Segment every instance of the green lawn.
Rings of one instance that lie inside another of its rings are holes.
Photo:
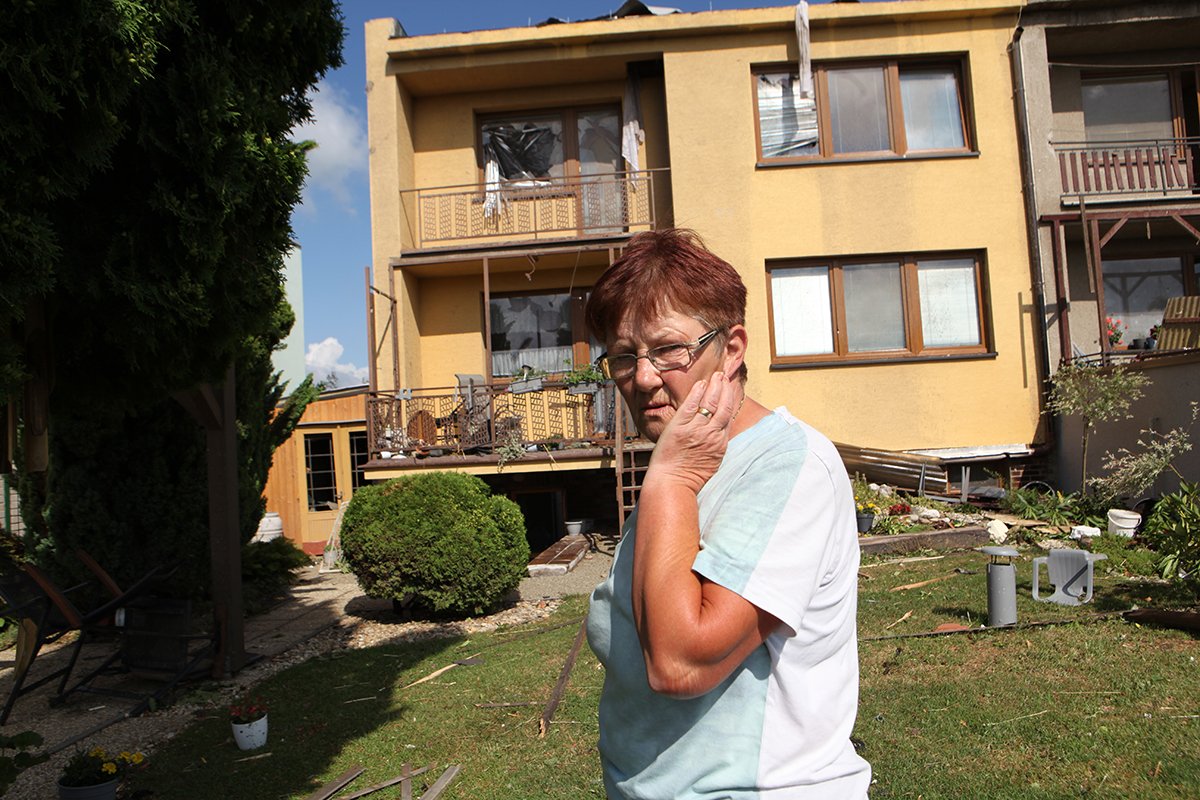
[[[1066,620],[1068,624],[922,638],[877,638],[924,632],[949,621],[977,626],[986,618],[985,558],[967,551],[936,560],[886,564],[865,562],[860,583],[861,708],[855,733],[875,771],[874,798],[1195,798],[1200,790],[1200,642],[1186,633],[1131,625],[1116,617],[1095,621],[1095,613],[1143,605],[1179,606],[1188,601],[1162,584],[1101,577],[1096,603],[1078,609],[1034,603],[1029,596],[1029,557],[1018,566],[1019,622]],[[587,603],[573,597],[546,623],[473,637],[350,651],[288,669],[258,687],[271,706],[269,756],[250,760],[233,745],[223,709],[218,709],[156,752],[133,788],[151,789],[156,797],[301,798],[356,763],[367,769],[342,795],[398,774],[403,763],[435,766],[416,782],[431,783],[448,763],[464,766],[443,799],[603,798],[595,745],[597,699],[604,675],[585,645],[547,737],[538,737],[538,717],[558,678]],[[422,685],[399,688],[470,655],[480,663],[457,667]],[[891,592],[894,586],[945,577],[919,589]],[[397,786],[370,797],[399,797]],[[479,707],[489,703],[530,703],[505,707]]]

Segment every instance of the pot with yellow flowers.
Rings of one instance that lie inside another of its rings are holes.
[[[880,510],[876,498],[875,492],[871,490],[870,486],[861,474],[856,474],[852,480],[856,510],[857,529],[859,533],[866,533],[870,531]]]
[[[144,755],[139,752],[132,753],[125,751],[117,753],[109,752],[99,746],[90,749],[77,751],[67,761],[58,782],[58,800],[114,800],[122,779],[131,771],[144,763]]]
[[[240,750],[252,750],[263,746],[267,743],[268,727],[268,710],[265,702],[260,699],[253,699],[235,703],[230,706],[230,718],[234,739]]]

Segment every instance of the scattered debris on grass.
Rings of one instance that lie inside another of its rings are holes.
[[[481,663],[478,657],[480,653],[475,654],[475,655],[465,659],[461,659],[437,670],[424,677],[402,687],[400,689],[406,689],[432,680],[438,677],[457,666],[464,665],[473,665]]]
[[[560,702],[570,674],[572,670],[586,633],[586,619],[581,624],[574,640],[572,646],[551,696],[544,709],[539,722],[539,738],[544,738],[548,730],[550,722]]]
[[[341,775],[326,784],[308,796],[305,800],[327,800],[362,774],[365,768],[360,765],[355,765],[347,770]]]
[[[411,797],[411,778],[422,774],[430,770],[431,766],[421,767],[415,770],[410,770],[409,765],[404,764],[400,775],[363,789],[338,800],[355,800],[399,783],[402,784],[402,794],[407,787],[409,797]]]
[[[919,588],[953,577],[959,573],[952,573],[950,574],[914,583],[897,586],[890,589],[891,592],[895,592]]]
[[[885,627],[885,629],[890,629],[910,618],[914,614],[913,610],[909,610],[901,617]]]

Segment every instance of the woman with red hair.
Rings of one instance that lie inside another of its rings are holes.
[[[828,439],[781,408],[770,410],[746,395],[746,289],[736,271],[689,231],[669,230],[638,234],[594,286],[586,310],[589,327],[608,347],[598,364],[621,393],[642,435],[656,444],[636,509],[628,518],[610,575],[593,593],[588,621],[588,641],[607,670],[600,706],[600,751],[609,799],[864,798],[871,771],[849,742],[857,708],[858,670],[855,619],[859,556],[852,487],[836,450]]]

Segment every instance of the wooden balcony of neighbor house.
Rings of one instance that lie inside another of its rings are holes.
[[[612,447],[616,429],[616,394],[612,384],[572,387],[544,378],[540,389],[512,392],[513,384],[476,384],[470,387],[425,388],[369,394],[367,401],[367,423],[369,462],[372,466],[406,468],[427,461],[431,464],[451,457],[466,461],[516,460],[522,452],[547,453],[556,458],[569,457],[573,452]]]
[[[520,241],[612,236],[655,227],[654,175],[666,170],[643,170],[523,181],[502,181],[490,184],[468,184],[401,191],[401,209],[412,235],[413,249],[419,250],[489,243],[505,238]]]
[[[1119,141],[1100,143],[1062,143],[1054,145],[1059,167],[1061,183],[1061,202],[1065,205],[1076,205],[1093,200],[1152,200],[1160,198],[1177,199],[1196,196],[1199,188],[1194,163],[1200,151],[1200,138],[1183,138]]]

